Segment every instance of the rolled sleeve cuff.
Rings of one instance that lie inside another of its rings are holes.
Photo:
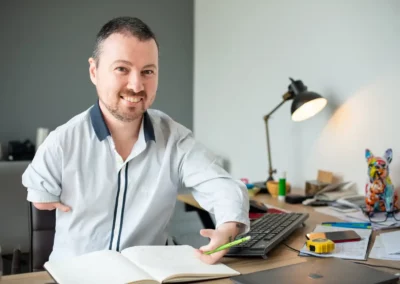
[[[31,202],[45,203],[58,202],[60,201],[59,197],[51,194],[45,191],[36,190],[34,189],[28,188],[27,200]]]
[[[238,235],[242,235],[248,233],[250,230],[250,225],[248,219],[227,219],[227,220],[220,222],[216,225],[216,229],[217,228],[221,225],[228,222],[235,222],[244,224],[244,230]]]
[[[243,209],[238,211],[237,206],[236,206],[232,208],[234,210],[223,209],[225,210],[216,210],[216,213],[215,218],[217,222],[216,227],[217,228],[224,223],[231,222],[236,222],[241,223],[245,225],[245,226],[244,230],[239,234],[244,234],[250,231],[250,222],[248,214],[248,212],[244,210]],[[225,212],[229,212],[235,212],[235,211],[238,213],[234,214],[231,213],[229,214]]]

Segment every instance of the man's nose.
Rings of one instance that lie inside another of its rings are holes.
[[[140,72],[138,75],[136,72],[132,72],[132,74],[130,74],[128,85],[127,87],[132,90],[136,93],[138,93],[144,90],[144,86],[142,78]]]

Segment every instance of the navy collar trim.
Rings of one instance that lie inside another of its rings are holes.
[[[144,114],[143,120],[144,135],[146,144],[149,141],[156,141],[155,136],[155,134],[153,124],[151,121],[150,115],[149,115],[147,111]]]
[[[97,101],[95,105],[90,109],[90,114],[92,125],[93,128],[99,141],[103,141],[106,137],[110,135],[110,132],[105,122],[99,105],[99,101]],[[155,141],[155,137],[154,128],[149,115],[146,111],[144,114],[143,123],[144,131],[144,135],[146,143],[151,140]]]

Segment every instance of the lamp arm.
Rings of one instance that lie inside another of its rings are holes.
[[[264,120],[266,129],[267,145],[268,157],[269,167],[269,171],[268,169],[269,176],[267,180],[268,181],[274,180],[273,175],[275,172],[276,174],[276,169],[273,169],[272,162],[270,144],[270,140],[268,123],[270,116],[285,103],[288,99],[286,99],[284,98],[273,110],[266,115],[264,116]]]
[[[274,180],[273,175],[275,172],[276,174],[276,169],[273,169],[271,157],[270,142],[269,132],[268,123],[268,116],[265,120],[266,133],[267,143],[268,158],[269,166],[269,171],[268,169],[269,176],[267,180],[268,181]]]
[[[282,101],[273,109],[266,115],[264,116],[264,120],[268,120],[270,116],[286,102],[286,101],[294,99],[295,95],[294,92],[289,90],[289,91],[282,95]]]

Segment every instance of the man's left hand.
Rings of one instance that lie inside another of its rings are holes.
[[[208,264],[213,264],[218,262],[228,251],[228,249],[213,253],[209,255],[203,253],[207,251],[213,250],[225,244],[233,241],[238,234],[242,232],[244,228],[244,224],[236,222],[228,222],[219,226],[216,230],[210,229],[204,229],[200,230],[200,234],[204,237],[208,237],[210,240],[209,244],[200,248],[200,249],[196,250],[196,255],[204,262]]]

